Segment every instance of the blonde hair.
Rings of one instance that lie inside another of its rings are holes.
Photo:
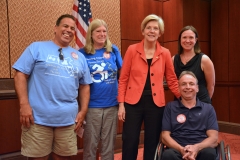
[[[158,23],[159,28],[161,36],[164,32],[164,23],[162,18],[154,14],[149,14],[151,15],[146,16],[142,22],[141,25],[141,31],[143,31],[148,23],[151,21],[157,21]]]
[[[112,44],[110,40],[109,41],[108,32],[108,28],[106,22],[100,19],[94,19],[90,24],[87,31],[86,39],[86,43],[84,47],[85,52],[89,54],[95,54],[94,43],[92,37],[92,32],[96,29],[101,26],[104,26],[106,28],[107,32],[107,38],[104,45],[104,48],[106,48],[106,52],[112,52]]]

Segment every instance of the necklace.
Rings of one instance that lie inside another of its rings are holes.
[[[185,64],[186,64],[197,54],[194,53],[193,55],[189,56],[188,57],[183,55],[182,53],[181,57],[181,61]]]

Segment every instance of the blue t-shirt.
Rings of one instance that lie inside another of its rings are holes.
[[[208,137],[207,136],[206,131],[209,130],[218,130],[218,124],[216,114],[214,109],[212,105],[207,103],[201,102],[198,98],[197,101],[196,106],[190,109],[189,109],[183,105],[179,99],[176,101],[170,102],[166,105],[163,116],[162,125],[162,131],[169,131],[171,132],[170,136],[178,143],[182,146],[199,143]]]
[[[81,53],[74,49],[70,47],[62,48],[62,52],[64,56],[64,60],[59,60],[59,47],[54,42],[50,41],[46,41],[42,42],[35,42],[28,46],[20,57],[13,66],[13,68],[25,74],[29,75],[28,84],[28,96],[30,105],[33,109],[34,123],[47,126],[66,126],[71,125],[75,123],[75,119],[78,112],[78,104],[77,100],[79,84],[88,84],[92,83],[85,57]]]
[[[122,66],[122,59],[119,51],[117,47],[118,46],[113,45],[113,51],[109,53],[106,53],[105,48],[100,49],[96,50],[95,54],[87,54],[84,50],[83,48],[78,51],[82,52],[85,57],[86,58],[93,82],[90,87],[90,97],[89,108],[102,108],[114,106],[118,104],[117,100],[117,96],[118,92],[117,91],[118,87],[117,72]]]

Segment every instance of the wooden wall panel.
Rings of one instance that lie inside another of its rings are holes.
[[[229,119],[230,109],[229,102],[230,98],[228,92],[228,87],[226,87],[216,86],[215,89],[212,99],[212,105],[214,106],[217,116],[218,120],[220,121],[224,121],[229,122],[230,117]]]
[[[133,41],[135,40],[122,40],[121,42],[122,46],[122,49],[121,47],[122,51],[122,57],[124,58],[125,53],[127,49],[129,46],[129,45],[137,43],[141,41],[142,40]]]
[[[0,117],[0,144],[4,144],[5,145],[0,145],[0,155],[3,154],[20,151],[21,147],[21,129],[19,107],[19,103],[18,99],[10,99],[8,100],[0,100],[0,110],[1,108]],[[81,149],[83,148],[83,139],[78,137],[77,136],[78,148]]]
[[[209,1],[197,0],[184,0],[183,5],[183,26],[189,25],[193,25],[198,31],[200,39],[200,41],[209,41],[210,43],[210,23],[211,25],[210,8],[211,4]]]
[[[162,16],[162,2],[151,0],[122,0],[120,1],[121,9],[120,8],[121,16],[121,39],[136,40],[140,40],[142,39],[141,28],[141,23],[142,21],[147,15],[152,14],[156,14],[160,16]]]
[[[122,121],[118,120],[117,134],[121,134],[122,133],[123,123]]]
[[[21,143],[20,139],[21,135],[21,127],[19,115],[19,103],[17,99],[12,99],[14,100],[0,100],[0,111],[1,109],[0,116],[0,145],[0,155],[3,154],[13,152],[20,151],[21,147]]]
[[[165,92],[165,99],[166,105],[169,101],[170,102],[174,100],[174,94],[170,91],[172,90],[166,89],[168,90],[165,90],[164,94]]]
[[[240,2],[239,0],[229,0],[229,44],[228,42],[229,48],[229,81],[236,81],[240,82],[240,71],[239,73],[240,65],[240,48],[239,44],[240,40]],[[223,45],[222,47],[224,47]]]
[[[171,0],[163,3],[163,18],[165,25],[165,32],[163,36],[164,36],[164,42],[175,41],[177,41],[179,33],[183,26],[183,0]]]
[[[77,143],[78,149],[82,149],[83,147],[83,138],[80,138],[78,135],[77,137]]]
[[[228,81],[228,74],[229,60],[228,56],[229,56],[228,50],[229,48],[228,43],[229,45],[228,29],[229,31],[228,22],[228,0],[214,0],[212,1],[211,14],[211,58],[214,64],[215,68],[216,78],[216,82],[221,81]]]
[[[211,26],[211,57],[215,67],[216,75],[216,88],[213,97],[213,102],[219,106],[218,111],[218,117],[223,121],[236,123],[240,123],[239,114],[239,104],[237,101],[239,97],[240,87],[240,74],[239,70],[240,66],[240,62],[239,53],[240,51],[238,43],[240,34],[239,30],[240,26],[239,17],[240,19],[240,13],[239,9],[240,5],[240,1],[236,0],[212,0],[211,13],[211,17],[212,21]],[[218,87],[224,88],[225,91],[219,92]]]
[[[174,41],[172,42],[165,42],[163,46],[168,49],[169,49],[170,53],[171,51],[171,56],[176,55],[178,51],[178,41]]]
[[[178,41],[175,41],[171,42],[165,42],[163,46],[168,49],[170,50],[172,56],[176,54],[177,54],[178,50]],[[209,42],[200,42],[200,45],[202,52],[209,56],[210,54],[210,46]]]
[[[178,41],[173,41],[175,42],[170,42],[164,43],[164,47],[170,50],[172,56],[176,54],[177,54],[178,50]],[[210,54],[210,46],[209,42],[200,42],[200,45],[202,52],[209,56]]]
[[[209,56],[210,56],[210,42],[201,42],[200,40],[200,43],[201,51],[205,54]]]
[[[240,59],[238,55],[240,49],[239,48],[237,43],[240,39],[240,34],[239,30],[240,26],[239,15],[240,1],[234,0],[212,0],[212,2],[200,0],[170,0],[162,3],[163,11],[162,17],[163,17],[165,24],[165,31],[161,45],[169,49],[172,55],[177,54],[177,39],[181,28],[187,25],[193,25],[198,30],[199,36],[199,40],[202,52],[208,55],[212,60],[214,64],[216,73],[216,85],[213,97],[213,104],[216,110],[217,114],[219,120],[229,122],[239,123],[236,117],[237,104],[235,101],[239,96],[234,96],[239,88],[240,78],[240,72],[238,72]],[[134,37],[134,35],[131,30],[127,30],[131,20],[128,16],[137,14],[129,14],[130,12],[123,13],[128,6],[130,8],[136,4],[136,1],[132,1],[130,5],[126,6],[121,3],[121,24],[125,23],[122,29],[122,49],[124,53],[129,45],[136,42],[135,40],[142,40],[142,36],[140,34]],[[140,26],[141,20],[131,26],[132,31]],[[170,91],[166,91],[166,99],[171,99]],[[143,15],[145,9],[143,6],[143,12],[136,16],[138,19],[138,16]],[[142,5],[145,2],[137,2]],[[140,10],[137,5],[137,11]],[[126,0],[122,0],[121,2],[128,1]],[[234,85],[235,90],[232,90]],[[124,23],[123,20],[127,20]],[[140,25],[134,25],[138,23]]]
[[[237,87],[233,86],[234,87],[229,87],[229,97],[230,101],[229,105],[230,109],[230,122],[239,123],[240,125],[240,106],[239,102],[240,92],[240,86]]]

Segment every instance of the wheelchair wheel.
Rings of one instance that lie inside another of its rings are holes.
[[[162,153],[163,149],[163,144],[160,142],[159,142],[156,149],[155,153],[154,160],[161,160]]]
[[[224,143],[222,140],[220,143],[220,160],[226,160],[225,150]]]
[[[228,158],[226,159],[231,160],[230,150],[230,146],[228,145],[226,146],[227,152],[227,156]]]

